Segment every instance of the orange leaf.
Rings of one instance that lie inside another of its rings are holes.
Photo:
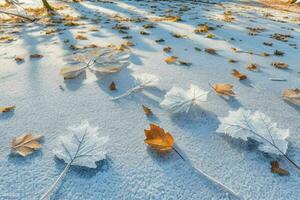
[[[294,104],[300,105],[300,89],[286,89],[284,92],[283,96],[284,100],[288,101]]]
[[[217,91],[215,92],[221,95],[230,96],[235,96],[235,94],[232,89],[233,89],[233,85],[227,84],[228,83],[223,83],[221,84],[217,84],[214,86],[214,90]]]
[[[258,69],[257,65],[252,63],[251,64],[247,66],[247,69],[251,71],[257,71]]]
[[[279,69],[284,69],[288,68],[289,65],[285,63],[279,62],[273,62],[271,65]]]
[[[34,150],[37,150],[41,148],[43,146],[38,142],[44,137],[41,135],[35,136],[35,137],[31,134],[26,134],[22,135],[13,139],[11,143],[11,147],[13,151],[19,154],[24,157],[32,153],[33,153]]]
[[[178,57],[174,56],[170,56],[170,57],[165,58],[165,62],[168,64],[172,64],[176,62]]]
[[[232,75],[239,79],[239,80],[243,80],[248,78],[247,77],[246,75],[241,73],[237,70],[233,69]]]
[[[150,124],[150,130],[144,130],[146,138],[144,141],[147,144],[152,148],[160,152],[164,152],[167,151],[172,150],[174,144],[174,140],[172,135],[169,132],[165,133],[164,129],[154,124]]]

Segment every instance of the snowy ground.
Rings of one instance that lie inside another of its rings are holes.
[[[15,112],[0,115],[0,199],[38,199],[45,190],[52,184],[64,167],[63,163],[54,157],[52,150],[57,144],[57,137],[64,134],[68,126],[75,125],[86,119],[94,126],[99,126],[102,134],[110,136],[108,159],[99,163],[98,168],[90,170],[77,167],[72,167],[66,178],[50,199],[175,199],[234,199],[204,178],[198,175],[173,152],[164,156],[160,156],[144,144],[144,129],[148,127],[150,122],[156,123],[172,133],[178,146],[195,165],[231,188],[246,199],[300,199],[300,171],[284,160],[280,160],[281,165],[290,172],[289,176],[279,176],[270,172],[270,162],[272,158],[256,150],[254,146],[227,138],[215,132],[219,123],[217,116],[227,116],[229,110],[235,110],[240,107],[265,112],[281,128],[290,128],[288,156],[300,164],[300,108],[284,102],[282,98],[283,89],[300,87],[300,66],[299,62],[300,28],[300,15],[260,7],[256,3],[249,4],[239,1],[223,1],[223,6],[179,1],[147,1],[125,0],[112,3],[94,2],[87,1],[80,3],[69,4],[76,14],[90,17],[81,21],[86,25],[70,27],[49,36],[44,34],[45,25],[31,24],[10,27],[0,26],[1,34],[10,34],[18,40],[8,43],[0,43],[0,106],[13,104],[17,106]],[[176,22],[158,22],[156,28],[146,30],[151,35],[141,35],[142,26],[149,22],[125,22],[121,23],[130,27],[129,34],[133,36],[131,41],[137,45],[132,48],[131,65],[120,73],[101,80],[92,79],[64,81],[58,72],[62,67],[68,64],[65,58],[74,52],[69,49],[70,44],[81,45],[95,44],[102,46],[113,44],[118,45],[125,41],[122,34],[112,28],[116,23],[108,16],[116,14],[129,17],[157,17],[172,9],[171,14],[175,14],[185,4],[190,9],[181,13],[182,21]],[[203,106],[208,112],[204,114],[201,120],[193,121],[173,116],[159,106],[164,94],[173,86],[188,88],[191,83],[195,84],[204,89],[211,90],[209,84],[222,83],[232,83],[237,96],[234,100],[227,101],[221,98],[212,91],[209,95],[209,99]],[[124,92],[133,85],[132,72],[145,72],[157,75],[162,79],[159,89],[155,91],[156,99],[140,94],[117,101],[112,101],[111,97]],[[9,146],[12,138],[27,132],[40,133],[45,135],[44,147],[27,158],[11,155]],[[205,34],[196,34],[192,31],[201,23],[207,23],[212,26],[224,25],[210,32],[216,35],[213,39],[207,38]],[[170,55],[178,56],[181,60],[192,62],[192,66],[170,65],[163,60]],[[232,69],[237,69],[248,76],[248,82],[240,82],[231,75]],[[293,36],[287,43],[269,38],[275,33],[289,34]],[[224,11],[230,10],[235,18],[234,22],[225,22],[221,20]],[[249,36],[247,27],[265,28],[266,30],[256,36]],[[273,56],[265,57],[257,55],[266,52],[272,54],[275,49],[286,52],[283,57]],[[278,61],[290,64],[288,70],[277,69],[269,64]],[[155,118],[147,118],[143,112],[141,105],[147,105],[155,114]],[[260,72],[250,72],[245,67],[251,63],[257,63],[260,67]],[[219,55],[211,55],[202,51],[206,48],[215,48]],[[15,55],[25,57],[25,63],[17,64],[14,59]],[[112,80],[116,83],[118,90],[113,93],[108,87]],[[234,52],[231,47],[253,52],[256,54],[238,53]],[[44,54],[42,59],[30,59],[29,55],[35,53]],[[88,40],[75,40],[77,33],[87,36]],[[161,50],[168,45],[174,50],[168,54]],[[170,33],[184,34],[185,38],[174,38]],[[265,46],[262,42],[273,42],[273,47]],[[271,81],[270,78],[280,78],[288,81]],[[88,31],[92,27],[100,28],[98,32]],[[154,41],[162,38],[166,41],[159,44]],[[98,16],[102,19],[97,22],[90,21]],[[229,63],[229,58],[239,61],[233,64]],[[203,50],[195,51],[195,46]],[[63,43],[68,39],[70,43]]]

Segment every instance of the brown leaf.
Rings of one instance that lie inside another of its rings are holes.
[[[60,71],[60,76],[61,74],[64,78],[65,79],[73,79],[79,77],[85,70],[85,68],[83,67],[63,67]]]
[[[17,56],[16,55],[15,60],[16,62],[20,63],[25,61],[25,59],[23,57]]]
[[[14,104],[13,106],[1,107],[0,108],[0,113],[4,113],[14,111],[16,107]]]
[[[177,62],[181,65],[187,66],[191,66],[193,64],[190,62],[188,62],[180,60]]]
[[[170,47],[166,47],[162,49],[164,50],[162,51],[167,52],[169,52],[173,49]]]
[[[271,65],[279,69],[284,69],[288,68],[289,65],[285,63],[279,62],[273,62]]]
[[[30,58],[42,58],[44,56],[40,54],[32,54],[31,53]]]
[[[111,91],[112,91],[116,90],[116,86],[115,82],[112,82],[109,87]]]
[[[32,134],[26,134],[15,138],[12,140],[11,145],[12,150],[17,153],[24,157],[32,153],[36,150],[40,149],[42,146],[39,142],[43,137],[42,135],[38,135],[34,137]]]
[[[148,117],[152,115],[153,115],[153,113],[151,109],[143,105],[142,105],[144,112]]]
[[[215,49],[211,48],[205,48],[205,52],[213,55],[217,55],[217,53]]]
[[[276,161],[272,161],[270,162],[271,166],[271,172],[274,173],[278,174],[279,175],[289,175],[289,172],[286,170],[279,167],[279,163]]]
[[[172,150],[174,144],[174,140],[172,135],[169,132],[165,133],[164,129],[154,124],[150,124],[150,130],[144,130],[146,138],[144,141],[147,144],[152,148],[160,152],[164,152],[167,151]]]
[[[283,99],[290,102],[294,104],[300,105],[300,89],[287,89],[284,91],[283,98]]]
[[[248,78],[247,77],[246,75],[239,72],[238,70],[234,69],[233,70],[232,75],[239,79],[239,80],[243,80]]]
[[[83,35],[77,35],[76,38],[78,40],[87,40],[87,37]]]
[[[170,56],[170,57],[165,58],[165,62],[168,64],[172,64],[176,62],[178,58],[179,57],[174,56]]]
[[[258,69],[257,65],[253,63],[251,63],[251,64],[247,66],[247,69],[251,71],[257,71]]]
[[[235,96],[235,94],[232,89],[233,89],[233,85],[225,83],[220,83],[222,84],[217,84],[213,87],[216,93],[221,94],[219,95],[231,96]]]

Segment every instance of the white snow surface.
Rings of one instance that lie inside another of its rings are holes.
[[[300,163],[300,108],[283,101],[282,96],[284,89],[300,87],[299,49],[294,47],[300,46],[300,36],[299,16],[286,12],[256,6],[240,1],[221,1],[225,7],[185,1],[150,1],[124,0],[111,3],[85,1],[81,3],[69,3],[78,15],[87,15],[92,18],[99,14],[102,20],[96,24],[85,18],[85,25],[74,27],[68,27],[59,34],[48,36],[43,33],[45,26],[37,24],[10,27],[0,26],[0,34],[10,33],[19,40],[0,44],[0,106],[16,104],[16,112],[0,114],[0,200],[37,200],[46,191],[59,175],[65,164],[56,158],[52,150],[58,145],[58,137],[66,135],[68,126],[77,126],[84,120],[88,120],[92,126],[99,126],[99,133],[110,138],[107,148],[107,159],[98,163],[95,169],[72,166],[64,180],[50,198],[54,200],[104,200],[166,199],[171,200],[234,199],[204,178],[195,173],[174,151],[164,155],[159,155],[144,144],[144,129],[148,128],[149,123],[156,123],[173,134],[177,145],[193,164],[232,189],[245,199],[262,200],[266,199],[291,200],[300,199],[300,172],[286,160],[278,158],[282,167],[290,172],[289,176],[279,176],[270,172],[270,162],[273,158],[257,150],[257,146],[218,134],[216,130],[219,124],[218,117],[226,117],[229,111],[241,108],[261,111],[277,123],[279,128],[290,130],[288,154],[296,163]],[[177,10],[185,4],[191,9],[182,13],[182,22],[159,22],[156,29],[145,29],[150,35],[140,35],[143,23],[123,22],[130,27],[129,34],[134,37],[130,40],[137,45],[131,48],[131,65],[119,73],[100,80],[93,78],[64,81],[58,71],[68,64],[64,59],[73,52],[68,48],[70,44],[87,45],[92,43],[102,46],[110,44],[120,44],[125,41],[122,34],[111,28],[116,23],[112,20],[106,23],[109,14],[117,14],[130,17],[156,17],[164,14],[167,9]],[[212,90],[208,83],[232,83],[237,95],[235,99],[225,100],[212,91],[208,96],[208,100],[201,105],[205,110],[201,119],[197,121],[173,115],[160,107],[160,103],[167,91],[173,87],[188,88],[191,83],[205,90]],[[42,149],[25,158],[10,154],[10,143],[12,138],[27,132],[44,134],[45,138]],[[138,93],[114,102],[110,98],[122,94],[134,86],[133,73],[146,73],[158,75],[160,79],[159,87],[145,93]],[[217,36],[213,39],[193,32],[196,26],[202,23],[208,23],[213,26],[225,25],[211,32]],[[286,52],[283,57],[273,56],[265,57],[232,51],[231,47],[254,52],[259,54],[264,51],[272,54],[275,49]],[[192,62],[192,66],[170,65],[165,63],[163,59],[171,55],[177,56],[182,60]],[[225,10],[231,10],[236,20],[230,23],[218,20]],[[292,34],[287,43],[269,38],[272,33]],[[237,69],[248,75],[248,80],[243,82],[236,79],[231,75],[232,69]],[[267,30],[255,36],[249,36],[246,27],[259,27]],[[289,70],[274,69],[270,64],[276,61],[289,63]],[[220,55],[216,56],[194,50],[195,47],[202,48],[215,48]],[[260,67],[260,72],[251,72],[244,68],[251,63],[257,63]],[[143,112],[142,105],[150,106],[155,116],[147,118]],[[84,31],[89,40],[74,40],[79,31]],[[15,55],[25,57],[25,63],[17,64],[14,60]],[[38,53],[45,55],[40,59],[30,59],[29,54]],[[113,80],[117,86],[117,92],[109,91],[109,85]],[[176,32],[187,37],[176,39],[170,34]],[[165,53],[161,50],[167,46],[172,47],[172,53]],[[98,27],[100,32],[88,32],[89,27]],[[288,81],[271,81],[270,78],[282,78]],[[263,45],[262,42],[274,42],[272,47]],[[39,1],[21,0],[33,5]],[[238,63],[230,64],[228,59],[236,59]],[[161,38],[166,41],[159,44],[154,41]],[[274,15],[267,18],[266,13]],[[16,29],[20,34],[12,33]],[[68,39],[69,43],[63,43]]]

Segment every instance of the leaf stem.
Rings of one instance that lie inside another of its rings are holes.
[[[174,147],[173,146],[173,150],[178,154],[180,158],[188,164],[193,170],[199,174],[204,176],[205,177],[210,181],[216,185],[221,188],[225,191],[229,193],[235,197],[239,199],[244,199],[241,197],[231,189],[214,178],[210,176],[203,171],[197,168],[186,158]]]
[[[57,186],[63,178],[64,178],[68,171],[70,167],[72,162],[71,162],[67,164],[64,169],[61,173],[59,177],[56,180],[47,191],[48,192],[44,193],[40,199],[40,200],[44,200],[48,198],[48,197]]]

